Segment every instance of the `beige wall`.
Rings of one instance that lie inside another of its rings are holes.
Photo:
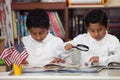
[[[106,6],[120,6],[120,0],[107,0]]]

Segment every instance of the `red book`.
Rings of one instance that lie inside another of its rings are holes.
[[[53,27],[55,32],[58,37],[62,38],[62,36],[59,25],[58,24],[56,18],[54,14],[54,12],[48,12],[49,17],[51,21],[52,27]]]

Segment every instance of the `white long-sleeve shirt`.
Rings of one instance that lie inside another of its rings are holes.
[[[71,41],[64,43],[67,44],[65,43],[70,43],[74,45],[75,46],[78,44],[83,44],[88,46],[89,47],[89,51],[86,52],[82,51],[81,52],[81,57],[80,64],[84,65],[86,62],[89,62],[89,59],[93,56],[99,56],[99,63],[100,65],[104,65],[106,66],[109,62],[113,62],[115,61],[120,62],[120,43],[118,39],[114,36],[107,33],[106,33],[105,37],[101,40],[100,41],[96,41],[95,39],[91,37],[89,33],[84,34],[80,35],[79,35],[76,37]]]
[[[55,57],[59,57],[60,55],[64,54],[63,51],[63,43],[62,39],[59,38],[54,36],[49,33],[48,34],[45,39],[41,42],[39,42],[35,40],[31,37],[31,35],[23,37],[22,40],[23,44],[24,42],[25,48],[26,48],[29,55],[27,59],[27,60],[29,63],[29,65],[34,66],[43,66],[51,62]]]

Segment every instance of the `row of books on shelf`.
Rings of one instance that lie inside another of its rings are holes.
[[[26,23],[27,13],[22,14],[21,15],[19,11],[12,11],[12,17],[13,31],[14,39],[17,39],[19,35],[20,36],[25,36],[29,34],[29,33],[26,27]]]
[[[87,32],[87,31],[84,20],[84,16],[82,15],[76,15],[72,16],[71,20],[72,18],[71,23],[71,34],[72,34],[71,38],[73,38],[79,34],[82,34]],[[120,18],[116,17],[118,18],[110,18],[109,23],[109,33],[116,36],[116,37],[120,39]]]
[[[71,31],[72,35],[71,38],[73,38],[79,34],[82,34],[86,32],[86,28],[84,20],[84,16],[80,15],[74,15],[76,16],[72,16],[71,20],[72,18],[71,22],[72,20],[71,25]]]
[[[26,24],[26,20],[28,12],[13,11],[12,10],[12,15],[13,29],[14,39],[17,39],[19,35],[20,36],[23,37],[21,36],[25,36],[29,35],[29,31],[27,29]],[[54,35],[59,37],[63,39],[65,35],[65,31],[63,25],[59,16],[57,12],[56,11],[52,12],[54,11],[48,11],[48,13],[50,21],[50,32]]]
[[[114,17],[110,18],[109,22],[110,28],[109,29],[109,33],[114,35],[120,39],[120,18],[119,17],[115,18],[117,17],[112,18]]]
[[[51,24],[50,28],[51,26],[51,33],[53,33],[53,35],[57,36],[63,39],[65,36],[65,31],[63,25],[59,16],[57,12],[55,12],[49,11],[48,13],[50,21],[50,26]]]

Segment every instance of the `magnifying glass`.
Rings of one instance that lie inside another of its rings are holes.
[[[75,48],[82,51],[88,51],[89,49],[90,48],[86,45],[81,44],[77,44],[77,46],[72,46],[72,48]]]

